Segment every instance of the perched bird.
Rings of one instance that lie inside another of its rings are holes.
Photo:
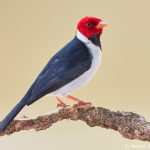
[[[65,107],[66,105],[61,99],[61,97],[69,98],[77,102],[84,102],[79,99],[69,95],[71,92],[79,88],[87,83],[96,72],[101,62],[102,52],[101,47],[100,36],[102,33],[103,29],[107,24],[100,19],[95,17],[86,16],[80,20],[77,26],[76,36],[66,45],[55,54],[49,61],[37,78],[33,83],[25,95],[21,100],[12,110],[0,123],[0,131],[3,131],[7,126],[15,117],[22,109],[25,105],[29,105],[33,103],[42,97],[48,94],[55,96],[58,101],[59,106]]]

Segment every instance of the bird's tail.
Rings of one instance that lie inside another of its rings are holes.
[[[23,97],[23,98],[11,111],[0,123],[0,131],[3,131],[15,117],[22,109],[26,104],[27,100],[27,96]]]

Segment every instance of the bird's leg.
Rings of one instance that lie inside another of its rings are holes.
[[[77,103],[82,105],[91,104],[90,102],[86,102],[77,98],[70,95],[68,95],[67,98],[71,99],[73,101],[77,102]]]
[[[63,102],[58,96],[56,96],[57,102],[58,100],[57,107],[63,107],[64,108],[68,106],[68,105]]]
[[[72,100],[72,101],[80,103],[78,102],[82,101],[80,100],[79,99],[74,97],[70,95],[69,95],[66,97]]]

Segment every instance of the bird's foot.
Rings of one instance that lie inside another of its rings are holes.
[[[74,107],[72,108],[79,110],[79,109],[82,110],[86,111],[87,109],[91,108],[92,104],[89,102],[80,101],[72,106]]]
[[[89,105],[93,105],[89,102],[86,102],[81,100],[79,101],[77,101],[79,102],[73,105],[75,106],[80,106]]]
[[[70,99],[75,102],[76,102],[73,106],[74,109],[81,109],[79,108],[86,110],[91,107],[92,104],[89,102],[84,101],[74,97],[70,95],[66,97]],[[56,98],[58,102],[57,107],[61,107],[64,108],[70,106],[70,105],[65,104],[57,95]]]
[[[66,97],[68,98],[76,102],[78,102],[72,106],[75,108],[83,108],[85,110],[90,107],[91,107],[92,104],[90,102],[86,102],[77,98],[74,97],[70,95]]]
[[[64,108],[70,105],[65,104],[59,97],[56,97],[57,101],[58,101],[57,106],[57,107],[61,107]]]
[[[64,103],[57,103],[57,107],[61,107],[64,108],[68,106],[70,106]]]

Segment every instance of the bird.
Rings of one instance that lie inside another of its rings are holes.
[[[6,128],[16,116],[25,106],[29,106],[42,97],[48,94],[57,98],[58,103],[57,106],[67,107],[67,106],[62,100],[62,98],[67,98],[72,100],[78,103],[80,102],[84,103],[85,102],[69,94],[87,84],[96,72],[99,67],[101,63],[102,55],[102,51],[100,38],[104,28],[108,25],[101,19],[97,17],[91,16],[86,16],[81,18],[77,24],[76,34],[73,39],[69,42],[55,54],[51,58],[32,84],[23,97],[15,107],[8,114],[0,123],[0,131],[4,131]]]

